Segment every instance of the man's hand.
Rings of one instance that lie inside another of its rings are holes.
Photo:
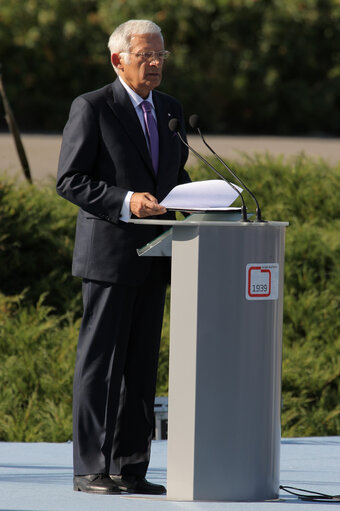
[[[165,207],[159,205],[157,199],[148,192],[144,192],[140,193],[134,193],[131,197],[130,203],[130,207],[131,213],[140,218],[156,215],[161,215],[167,212]]]

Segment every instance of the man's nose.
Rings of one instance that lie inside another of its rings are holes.
[[[163,61],[164,60],[160,57],[154,54],[149,63],[151,65],[162,65]]]

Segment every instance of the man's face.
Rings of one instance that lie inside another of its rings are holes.
[[[162,75],[163,60],[156,57],[148,60],[134,54],[151,51],[157,52],[164,50],[164,45],[160,34],[143,34],[141,35],[136,35],[131,38],[130,48],[130,52],[135,53],[127,55],[123,54],[119,56],[119,62],[118,67],[120,75],[127,84],[138,94],[145,99],[151,91],[161,83]],[[127,63],[127,57],[129,57],[129,63]]]

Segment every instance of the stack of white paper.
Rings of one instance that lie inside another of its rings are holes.
[[[222,180],[209,180],[205,181],[198,181],[176,186],[165,198],[160,204],[170,210],[192,211],[203,210],[225,210],[238,198],[238,193],[226,182]],[[233,184],[241,194],[243,189]]]

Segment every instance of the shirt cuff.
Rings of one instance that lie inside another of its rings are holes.
[[[120,213],[120,217],[119,220],[125,222],[127,222],[131,219],[130,202],[131,198],[134,192],[130,191],[126,194]]]

